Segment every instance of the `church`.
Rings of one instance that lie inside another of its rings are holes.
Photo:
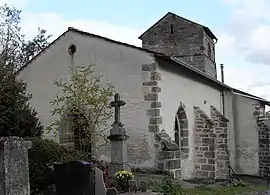
[[[18,77],[24,80],[27,84],[28,93],[32,94],[31,106],[37,110],[41,121],[45,127],[51,124],[56,118],[49,113],[52,109],[50,103],[59,92],[53,83],[60,78],[70,79],[69,66],[95,64],[95,72],[103,74],[107,81],[114,85],[117,92],[126,103],[121,109],[121,120],[128,132],[128,163],[140,167],[146,167],[171,171],[176,178],[186,179],[191,178],[227,178],[230,166],[239,174],[262,176],[268,172],[269,159],[264,156],[269,155],[268,113],[264,111],[265,107],[270,105],[270,102],[264,99],[233,88],[227,85],[222,81],[217,80],[217,66],[215,56],[215,46],[218,40],[214,33],[207,27],[184,18],[173,13],[169,12],[141,35],[142,47],[138,47],[96,35],[73,28],[69,28],[46,48],[19,70]],[[53,139],[64,144],[64,136],[55,137],[49,133],[43,137]],[[108,151],[98,157],[110,161]],[[177,145],[179,150],[171,149],[169,145]],[[72,46],[74,53],[70,54],[69,50]],[[62,130],[58,128],[60,136]]]

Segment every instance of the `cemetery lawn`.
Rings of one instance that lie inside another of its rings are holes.
[[[205,187],[201,186],[203,187],[187,189],[183,189],[183,192],[187,193],[185,194],[188,195],[231,195],[235,194],[240,195],[243,193],[250,192],[260,192],[265,191],[268,189],[267,186],[258,186],[240,187],[223,187],[215,188]]]

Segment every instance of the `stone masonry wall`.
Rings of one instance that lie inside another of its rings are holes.
[[[158,159],[157,168],[158,170],[169,171],[174,178],[179,179],[181,178],[181,155],[180,150],[174,151],[162,151],[162,150],[158,152]]]
[[[162,118],[160,115],[161,102],[158,100],[158,96],[161,91],[161,89],[158,85],[158,81],[161,81],[161,76],[159,72],[157,70],[157,65],[155,62],[151,64],[143,64],[142,66],[142,70],[145,78],[146,78],[150,79],[142,83],[142,87],[144,94],[144,101],[146,101],[150,103],[150,107],[147,111],[147,115],[149,116],[149,122],[148,131],[151,132],[155,133],[159,132],[159,127],[161,123],[162,125]]]
[[[200,26],[197,25],[174,14],[169,14],[152,27],[141,37],[142,41],[142,47],[159,53],[163,53],[168,56],[173,56],[183,60],[192,66],[214,78],[216,78],[216,73],[214,57],[212,62],[212,60],[205,61],[210,58],[208,58],[208,43],[210,43],[213,56],[214,56],[214,46],[213,41],[206,42],[209,38]]]
[[[149,118],[148,132],[153,134],[155,139],[156,139],[156,135],[160,130],[160,128],[159,128],[162,123],[162,118],[160,114],[161,103],[158,98],[160,91],[161,93],[161,88],[159,87],[159,83],[161,80],[161,76],[159,72],[157,70],[157,64],[154,60],[152,64],[143,64],[142,63],[141,68],[143,75],[144,81],[142,84],[142,88],[144,95],[143,100],[149,103],[149,109],[146,111]],[[156,140],[154,140],[155,148],[155,152],[161,150],[161,146],[160,142]],[[156,152],[155,156],[156,160],[158,158],[158,154]],[[155,163],[155,168],[157,165],[157,163]]]
[[[172,173],[173,177],[180,178],[181,174],[181,169],[180,148],[171,150],[171,148],[163,149],[162,144],[170,142],[169,143],[177,147],[179,146],[175,143],[169,136],[164,129],[161,133],[159,128],[162,123],[162,117],[160,114],[161,103],[158,98],[161,89],[158,84],[162,80],[161,75],[157,70],[157,65],[154,61],[152,64],[142,64],[141,69],[142,67],[143,76],[147,80],[142,83],[142,87],[144,94],[144,101],[149,102],[150,108],[146,111],[149,118],[148,132],[154,134],[156,154],[155,168],[162,170],[168,171]]]
[[[230,121],[224,117],[215,107],[211,106],[211,117],[214,123],[215,143],[215,178],[220,179],[227,179],[229,175],[229,160],[228,139],[228,132],[227,123]]]
[[[0,168],[0,195],[29,195],[30,193],[29,172],[28,153],[28,149],[31,148],[31,142],[23,140],[23,139],[15,137],[9,137],[5,138],[0,138]]]
[[[270,145],[269,137],[270,139],[269,130],[266,124],[265,124],[267,119],[263,117],[258,117],[258,121],[259,137],[259,175],[263,177],[264,177],[270,174],[270,150],[269,143]]]
[[[261,111],[261,104],[258,102],[254,102],[253,105],[254,106],[253,115],[257,120],[258,136],[259,141],[258,139],[259,146],[258,150],[259,160],[259,176],[265,177],[270,175],[270,131],[269,133],[270,125],[270,116]]]
[[[157,142],[160,143],[161,148],[158,150],[157,155],[157,169],[160,170],[164,171],[168,171],[174,178],[179,179],[181,178],[181,152],[178,145],[177,145],[175,141],[171,139],[171,137],[165,132],[164,128],[161,132],[156,135]]]
[[[205,69],[205,73],[213,78],[216,78],[217,80],[217,76],[216,63],[208,58],[209,57],[205,57],[204,60],[204,64],[203,62]]]
[[[206,57],[204,58],[204,62],[205,70],[206,74],[215,78],[217,78],[217,74],[215,58],[215,45],[212,39],[204,32],[204,36],[203,47],[205,48],[204,50],[204,54]]]
[[[196,106],[194,106],[195,122],[195,145],[195,177],[198,178],[202,179],[209,178],[214,178],[215,176],[215,143],[214,139],[215,139],[213,131],[213,127],[214,123],[213,122],[200,107]]]
[[[142,36],[142,47],[148,49],[153,50],[160,53],[163,53],[168,56],[189,56],[197,54],[203,54],[203,48],[200,47],[203,45],[203,29],[193,24],[183,20],[175,15],[171,14],[165,17],[165,18],[150,29]],[[173,32],[171,32],[171,28],[173,28]]]

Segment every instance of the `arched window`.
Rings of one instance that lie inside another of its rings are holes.
[[[175,141],[178,146],[180,145],[179,134],[179,123],[177,117],[175,117],[175,130],[174,137]]]
[[[76,150],[79,150],[84,152],[91,153],[92,152],[91,135],[90,138],[88,133],[87,135],[87,130],[89,127],[88,122],[86,117],[75,108],[73,108],[70,115],[71,117],[72,125],[72,129],[74,137],[73,139],[74,141],[74,145]]]
[[[180,147],[181,151],[187,155],[188,155],[189,151],[189,138],[188,125],[188,121],[185,109],[185,106],[181,101],[179,106],[175,117],[175,124],[174,135],[175,141]]]

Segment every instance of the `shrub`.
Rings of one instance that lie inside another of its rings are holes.
[[[39,192],[42,191],[48,187],[49,185],[54,183],[53,171],[50,167],[54,162],[58,162],[61,161],[62,157],[63,151],[62,147],[56,142],[52,140],[43,139],[39,138],[31,138],[30,140],[32,141],[33,145],[31,149],[29,149],[29,172],[31,191],[35,192]]]
[[[83,160],[89,162],[93,162],[97,167],[103,171],[104,177],[105,182],[107,187],[112,187],[112,184],[108,177],[108,166],[106,163],[97,161],[91,158],[91,154],[85,153],[75,150],[70,150],[62,146],[56,142],[52,140],[37,138],[28,138],[26,139],[32,141],[33,146],[29,151],[29,170],[30,184],[31,190],[34,194],[40,192],[44,191],[50,185],[55,183],[54,178],[53,169],[50,167],[56,162],[61,162],[65,163],[74,160]]]
[[[33,145],[29,152],[29,168],[30,184],[32,195],[43,191],[47,189],[49,185],[53,184],[55,183],[53,170],[51,167],[55,162],[59,162],[64,163],[74,160],[81,160],[89,162],[93,162],[103,173],[105,184],[107,188],[113,187],[112,179],[108,175],[108,164],[102,161],[98,161],[92,158],[90,153],[83,153],[79,151],[75,150],[70,150],[62,146],[56,142],[52,140],[37,138],[28,138],[26,139],[32,141]]]
[[[186,195],[186,194],[183,190],[180,184],[173,182],[173,179],[170,177],[166,177],[159,183],[155,183],[151,186],[153,191],[158,192],[165,195]]]

